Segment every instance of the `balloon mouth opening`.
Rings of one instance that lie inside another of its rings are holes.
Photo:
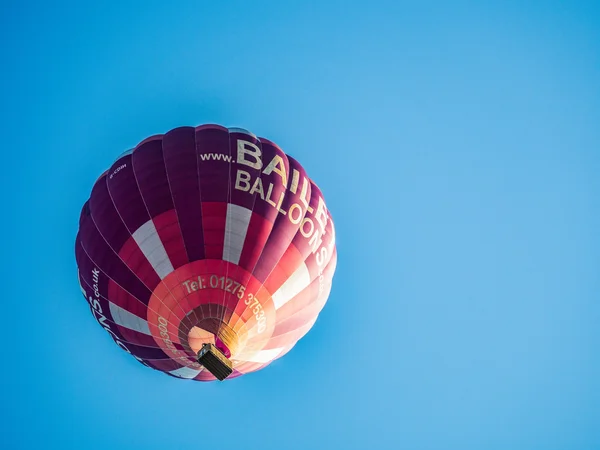
[[[193,351],[197,354],[202,348],[204,344],[212,344],[220,351],[221,351],[226,358],[230,358],[232,354],[230,347],[235,347],[235,343],[233,339],[231,339],[231,333],[223,332],[220,326],[216,334],[199,326],[193,326],[188,334],[188,344]],[[229,340],[229,346],[227,343]]]

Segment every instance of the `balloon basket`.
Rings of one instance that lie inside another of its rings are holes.
[[[207,370],[219,380],[222,381],[228,377],[232,373],[233,369],[232,363],[216,346],[211,343],[204,343],[198,354],[197,359],[198,363],[205,367]]]

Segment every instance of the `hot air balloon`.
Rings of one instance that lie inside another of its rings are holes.
[[[118,346],[144,365],[178,378],[208,381],[229,379],[260,370],[287,353],[312,327],[329,296],[337,259],[334,224],[321,192],[299,163],[270,141],[242,129],[210,125],[182,127],[146,139],[133,149],[122,154],[96,182],[81,212],[75,249],[80,287],[93,315]]]

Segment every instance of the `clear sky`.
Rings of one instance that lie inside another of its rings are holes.
[[[591,450],[600,448],[600,8],[594,1],[413,2],[393,1],[143,1],[135,2],[3,2],[0,10],[1,90],[3,237],[2,363],[0,445],[2,449],[129,449],[244,448],[248,449]],[[301,162],[323,191],[336,224],[339,259],[331,297],[311,332],[287,355],[259,373],[222,383],[188,383],[143,367],[116,346],[94,320],[78,287],[74,250],[79,213],[97,176],[121,153],[149,135],[207,122],[243,127],[274,141]]]

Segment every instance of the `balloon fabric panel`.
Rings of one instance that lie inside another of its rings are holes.
[[[181,127],[144,140],[134,150],[123,153],[96,182],[81,212],[75,251],[81,289],[94,317],[119,347],[145,365],[178,378],[213,382],[216,378],[197,362],[196,356],[204,343],[216,345],[233,363],[232,378],[262,369],[288,352],[312,328],[329,295],[337,261],[334,225],[320,190],[297,161],[284,153],[276,144],[244,130],[213,125],[203,125],[198,127]]]

